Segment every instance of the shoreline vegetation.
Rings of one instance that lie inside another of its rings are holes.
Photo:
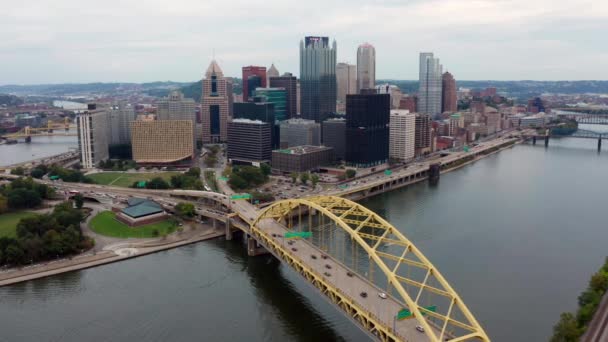
[[[597,310],[603,297],[606,293],[608,289],[608,257],[606,257],[604,263],[600,269],[591,276],[587,287],[578,298],[578,308],[576,313],[569,312],[565,312],[560,315],[560,319],[553,329],[553,335],[550,342],[574,342],[579,341],[580,337],[585,333]]]

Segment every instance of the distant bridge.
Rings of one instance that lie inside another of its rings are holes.
[[[66,116],[63,123],[55,123],[51,121],[48,122],[46,127],[35,128],[27,126],[17,132],[3,135],[0,138],[5,139],[14,139],[25,138],[27,143],[31,141],[32,137],[41,136],[78,136],[75,132],[70,131],[71,128],[76,128],[76,125],[70,123],[69,119]]]

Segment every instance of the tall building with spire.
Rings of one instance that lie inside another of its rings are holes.
[[[270,85],[270,78],[273,77],[279,77],[280,75],[279,71],[278,70],[275,66],[273,62],[270,67],[267,70],[267,85]]]
[[[457,112],[457,99],[456,82],[452,74],[448,72],[445,72],[442,77],[442,112]]]
[[[372,45],[368,43],[364,43],[359,46],[357,50],[357,92],[360,93],[362,89],[373,89],[375,86],[376,77],[375,79],[375,49]]]
[[[231,94],[228,93],[228,88],[227,81],[224,77],[223,72],[215,60],[212,60],[206,72],[203,82],[203,90],[201,99],[202,135],[202,139],[203,143],[214,143],[225,142],[227,139],[227,123],[230,111],[229,106]]]
[[[300,67],[301,117],[319,122],[323,121],[328,114],[335,112],[337,91],[336,82],[336,63],[337,45],[335,41],[330,45],[328,37],[307,36],[300,43]]]
[[[420,53],[419,76],[419,87],[418,102],[417,106],[420,113],[430,114],[436,117],[441,113],[442,107],[442,67],[438,58],[434,58],[433,53]]]

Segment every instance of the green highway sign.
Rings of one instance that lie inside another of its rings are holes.
[[[384,174],[387,175],[387,176],[392,174],[392,170],[387,169],[387,170],[384,171]]]
[[[226,177],[222,177],[224,176],[218,178],[222,181],[228,181],[228,178]]]
[[[54,176],[50,176],[49,179],[51,180],[55,180],[59,179],[59,176],[57,175],[52,175]]]
[[[250,199],[251,197],[251,195],[249,194],[236,194],[231,196],[231,199],[235,200],[236,199]]]
[[[312,232],[288,232],[284,234],[285,239],[286,238],[308,238],[312,237]]]
[[[468,146],[464,146],[463,150],[465,151],[463,152],[469,152],[469,147]]]
[[[137,183],[137,187],[140,188],[145,188],[146,186],[146,181],[140,181]]]
[[[401,320],[405,319],[410,318],[412,317],[412,313],[407,309],[403,309],[399,311],[396,316],[397,320]],[[436,312],[437,307],[435,306],[428,306],[426,307],[422,307],[425,309],[432,312]],[[423,316],[426,315],[426,312],[421,310]]]
[[[397,317],[395,317],[399,320],[401,320],[412,317],[412,313],[408,310],[406,309],[402,309],[397,313]]]

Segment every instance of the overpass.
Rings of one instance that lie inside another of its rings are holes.
[[[384,341],[489,341],[489,338],[461,299],[438,270],[399,230],[373,212],[359,204],[344,198],[332,196],[321,196],[278,201],[259,211],[246,201],[237,201],[233,206],[235,213],[247,226],[236,227],[244,232],[250,255],[254,255],[260,249],[264,249],[300,275],[332,304],[372,337]],[[299,239],[287,239],[290,233],[303,236]]]

